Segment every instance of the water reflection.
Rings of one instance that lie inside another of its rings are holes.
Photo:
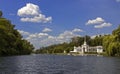
[[[0,74],[119,74],[120,72],[120,58],[112,57],[105,57],[89,56],[67,56],[51,55],[26,55],[24,56],[20,56],[4,57],[0,57]]]

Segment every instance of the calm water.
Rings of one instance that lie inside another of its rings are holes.
[[[4,57],[0,57],[0,74],[120,74],[120,58],[116,57],[105,57],[89,56],[68,56],[52,55],[27,55],[23,56],[18,56]]]

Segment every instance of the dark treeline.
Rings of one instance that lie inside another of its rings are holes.
[[[15,25],[11,24],[11,21],[10,21],[5,18],[3,18],[3,16],[1,15],[3,15],[1,11],[0,12],[0,56],[4,56],[15,55],[30,54],[34,48],[33,45],[29,44],[31,43],[23,39],[22,38],[22,37],[19,32],[15,29],[14,30]]]
[[[83,44],[84,40],[84,38],[86,38],[87,44],[91,46],[97,46],[102,45],[104,50],[106,54],[106,55],[111,56],[120,56],[120,25],[118,28],[112,31],[112,34],[106,35],[99,35],[94,38],[89,37],[91,36],[81,37],[76,37],[72,38],[70,43],[65,43],[61,44],[53,45],[47,47],[43,47],[37,50],[36,49],[36,53],[50,53],[48,54],[55,53],[64,53],[62,52],[66,51],[66,53],[70,53],[68,52],[74,49],[72,48],[75,46],[81,46]]]

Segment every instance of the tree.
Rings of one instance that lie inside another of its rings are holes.
[[[120,43],[120,24],[117,29],[113,30],[112,33],[115,37],[116,35],[116,41],[119,41]]]
[[[34,48],[32,44],[29,44],[31,43],[27,41],[23,39],[22,38],[22,37],[19,32],[15,29],[13,28],[16,27],[12,24],[11,23],[10,21],[4,18],[0,18],[0,56],[4,56],[15,55],[30,54]],[[2,17],[2,14],[1,15]]]
[[[112,35],[105,36],[103,40],[103,45],[105,50],[107,54],[107,55],[112,56],[120,56],[120,25],[118,28],[112,31]]]

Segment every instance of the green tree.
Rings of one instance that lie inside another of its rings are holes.
[[[120,56],[120,25],[117,29],[113,30],[112,35],[105,36],[103,40],[103,45],[105,50],[107,54],[107,55],[112,56]]]
[[[15,29],[13,28],[16,27],[12,24],[11,23],[10,21],[4,18],[0,18],[0,56],[16,55],[29,54],[30,54],[34,48],[32,44],[31,44],[27,41],[22,39],[22,37],[19,32]]]

